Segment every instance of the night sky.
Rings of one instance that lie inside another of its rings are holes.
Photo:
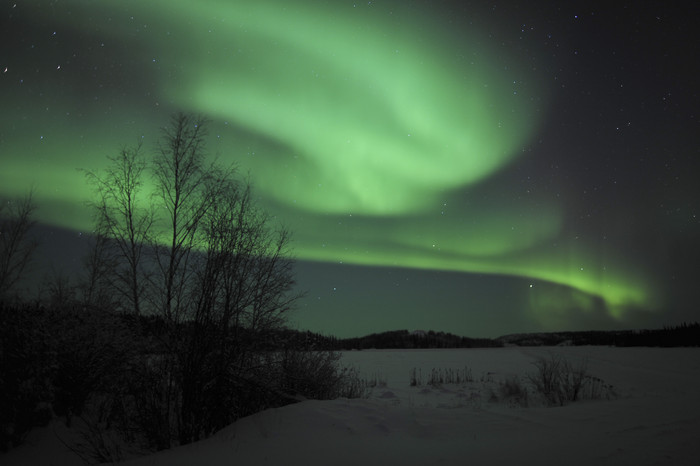
[[[2,2],[0,30],[0,197],[21,196],[34,187],[43,242],[40,269],[70,267],[91,231],[90,190],[80,169],[99,169],[124,146],[139,143],[154,153],[163,127],[176,111],[206,114],[210,121],[207,153],[251,176],[259,203],[293,231],[298,287],[308,292],[290,319],[295,327],[348,337],[393,329],[434,329],[477,337],[529,331],[655,327],[699,320],[700,208],[699,46],[697,16],[678,2],[517,2],[364,1],[102,0],[11,1]]]

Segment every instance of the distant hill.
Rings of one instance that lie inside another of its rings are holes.
[[[343,339],[339,339],[337,349],[349,350],[370,349],[419,349],[442,348],[467,348],[490,347],[500,347],[504,344],[494,339],[483,339],[463,337],[444,332],[427,331],[418,331],[399,330],[380,333],[376,333],[361,337]]]

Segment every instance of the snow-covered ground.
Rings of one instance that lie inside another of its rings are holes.
[[[700,348],[621,348],[594,347],[512,348],[494,349],[434,350],[389,350],[344,353],[342,362],[356,368],[365,378],[378,381],[369,399],[310,401],[262,412],[236,422],[210,439],[132,461],[129,465],[367,465],[464,465],[515,464],[560,465],[698,465],[700,460]],[[503,380],[536,371],[532,363],[540,356],[548,357],[551,353],[563,355],[572,362],[588,360],[588,373],[614,386],[615,399],[576,402],[563,407],[542,407],[531,396],[529,408],[506,400],[494,401],[492,394]],[[0,464],[80,464],[47,429],[31,435],[27,445],[0,457]],[[471,381],[435,386],[426,385],[433,368],[471,376]],[[423,385],[410,387],[410,375],[414,368]]]

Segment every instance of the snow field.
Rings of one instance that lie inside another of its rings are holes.
[[[377,381],[368,399],[313,400],[265,411],[240,420],[207,440],[131,461],[128,465],[401,465],[498,465],[502,464],[569,465],[697,465],[700,454],[700,348],[630,348],[586,347],[526,348],[512,347],[491,349],[429,350],[374,350],[343,353],[342,364],[356,368],[362,377]],[[491,398],[491,391],[497,390],[501,381],[514,376],[524,381],[526,374],[535,371],[534,360],[559,354],[572,362],[587,360],[589,374],[614,386],[617,397],[609,400],[586,400],[559,407],[546,407],[532,403],[527,407]],[[60,452],[46,453],[46,461],[27,463],[28,452],[50,451],[36,435],[33,443],[0,458],[0,464],[69,464],[55,462]],[[472,375],[472,381],[432,386],[426,384],[432,369]],[[410,386],[410,373],[414,368],[422,374],[423,385]]]

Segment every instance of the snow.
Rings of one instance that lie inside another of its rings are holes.
[[[344,364],[354,367],[365,377],[379,382],[368,399],[309,401],[266,411],[240,420],[207,440],[127,462],[130,466],[160,465],[355,465],[362,464],[403,465],[523,464],[612,465],[697,465],[700,452],[700,348],[630,348],[584,347],[528,348],[512,347],[491,349],[429,350],[386,350],[349,352],[342,355]],[[587,360],[589,373],[613,385],[617,396],[609,400],[587,400],[560,407],[543,407],[532,400],[529,407],[490,399],[500,380],[533,372],[536,357],[560,354],[572,361]],[[33,434],[29,444],[0,457],[0,464],[82,464],[78,458],[69,458],[60,442],[52,442],[49,429]],[[432,369],[470,371],[474,382],[429,386],[425,384]],[[422,375],[423,385],[411,387],[409,374],[414,367]]]

